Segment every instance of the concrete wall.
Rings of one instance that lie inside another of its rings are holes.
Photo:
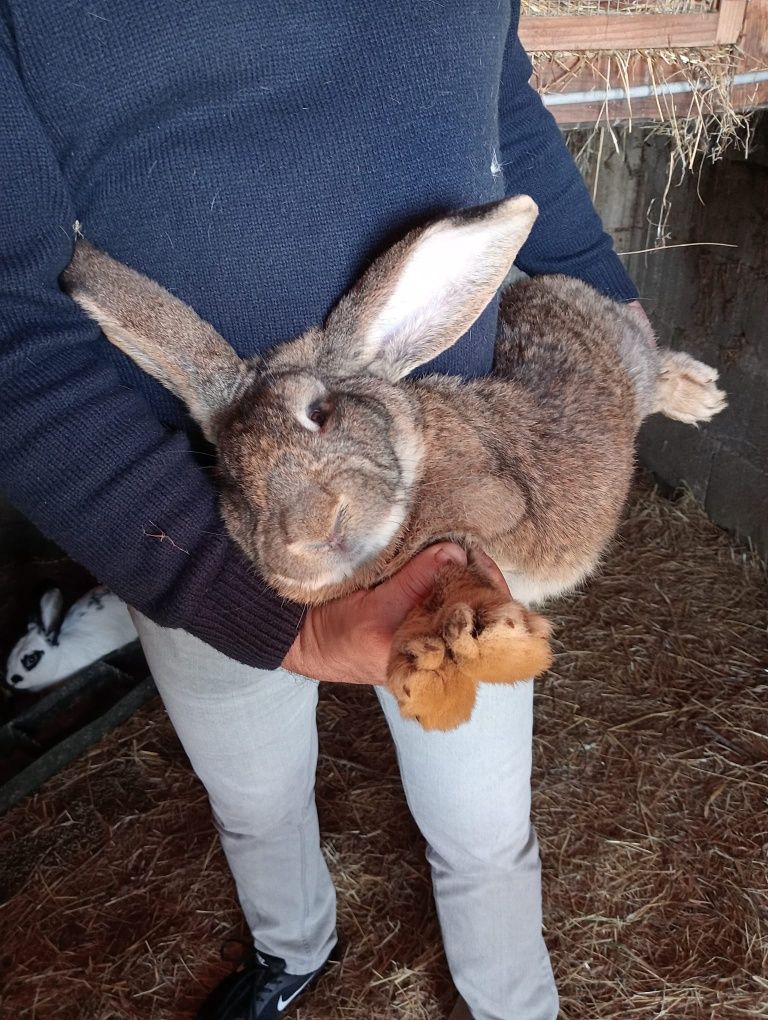
[[[700,430],[655,417],[643,427],[640,448],[641,460],[669,485],[688,484],[716,523],[753,542],[763,555],[768,555],[768,111],[756,122],[748,160],[734,150],[717,164],[705,164],[698,176],[688,175],[681,186],[672,189],[666,244],[693,242],[722,242],[736,244],[736,248],[707,246],[673,249],[625,258],[662,343],[690,353],[718,367],[731,404],[726,411]],[[595,201],[620,252],[652,247],[655,233],[648,223],[648,209],[657,218],[666,183],[668,146],[662,137],[643,142],[637,129],[625,142],[625,152],[607,156],[599,170]]]

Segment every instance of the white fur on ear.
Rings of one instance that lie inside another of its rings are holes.
[[[108,339],[123,351],[144,371],[151,375],[157,376],[156,359],[149,356],[142,347],[146,342],[140,334],[128,328],[104,306],[94,299],[84,290],[76,290],[70,295],[90,318],[94,320]],[[190,406],[193,417],[199,412],[198,408]]]
[[[53,637],[60,626],[63,615],[64,603],[62,592],[58,589],[50,589],[43,594],[40,603],[40,620],[43,630],[47,636]]]
[[[429,229],[407,258],[391,294],[372,326],[371,337],[374,342],[381,342],[399,331],[417,332],[442,313],[444,302],[459,299],[473,274],[482,271],[483,256],[490,245],[498,243],[502,237],[501,231],[478,225],[470,225],[457,228],[444,222]]]
[[[385,376],[396,380],[452,345],[477,319],[503,281],[530,231],[538,212],[535,202],[527,196],[516,196],[480,213],[454,217],[440,221],[427,228],[414,242],[396,272],[393,286],[381,306],[371,318],[363,342],[374,361],[373,370],[381,361]]]

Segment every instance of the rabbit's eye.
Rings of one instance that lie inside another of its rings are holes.
[[[35,668],[35,667],[42,658],[44,654],[42,650],[36,650],[36,651],[23,655],[21,661],[24,669],[29,671]]]
[[[307,414],[309,421],[316,425],[318,429],[322,429],[327,423],[333,409],[331,404],[326,401],[311,405],[308,409]]]

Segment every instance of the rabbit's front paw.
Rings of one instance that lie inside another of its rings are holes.
[[[504,598],[494,589],[480,586],[471,592],[464,583],[461,590],[462,601],[452,603],[449,598],[437,606],[424,605],[413,610],[396,633],[389,668],[389,688],[396,697],[403,717],[416,719],[425,729],[450,730],[468,720],[474,706],[477,682],[512,683],[535,676],[549,667],[552,657],[549,644],[550,626],[546,620],[514,601]]]

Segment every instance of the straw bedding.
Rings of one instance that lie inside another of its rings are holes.
[[[547,934],[567,1020],[622,1020],[668,1017],[677,1020],[731,1020],[768,1016],[766,889],[768,729],[766,725],[768,596],[759,562],[715,528],[690,499],[666,500],[640,479],[622,532],[600,576],[587,589],[553,607],[561,649],[554,669],[538,685],[534,811],[544,859]],[[244,935],[204,798],[158,704],[153,703],[0,821],[1,1014],[21,1020],[178,1020],[188,1016],[209,986],[228,969]],[[453,998],[438,936],[422,846],[404,805],[387,733],[370,690],[327,687],[320,711],[322,757],[317,789],[326,850],[339,891],[340,923],[347,948],[344,960],[297,1012],[297,1020],[438,1020]]]
[[[522,0],[521,11],[522,15],[539,16],[570,16],[607,14],[612,15],[662,14],[694,14],[711,13],[717,10],[720,0]]]

